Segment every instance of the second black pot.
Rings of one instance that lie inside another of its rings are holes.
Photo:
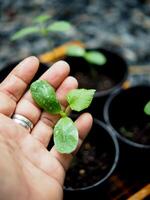
[[[127,173],[136,177],[136,178],[140,177],[144,177],[150,181],[149,171],[150,167],[150,117],[144,113],[144,107],[146,103],[150,100],[150,86],[144,85],[137,85],[139,86],[132,87],[125,90],[121,90],[110,96],[105,105],[104,110],[104,117],[106,122],[113,132],[115,133],[119,140],[120,146],[120,150],[121,154],[120,159],[121,168],[123,169],[124,173]]]

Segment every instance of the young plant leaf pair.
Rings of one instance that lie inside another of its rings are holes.
[[[34,100],[38,105],[40,107],[47,112],[51,114],[59,114],[62,116],[61,117],[56,124],[54,128],[54,140],[55,148],[61,153],[69,153],[73,152],[76,148],[78,144],[78,131],[73,121],[68,117],[68,113],[62,110],[61,106],[56,96],[55,90],[54,89],[47,81],[43,80],[37,80],[31,84],[30,89],[32,96]],[[71,110],[78,111],[78,112],[86,108],[91,104],[95,91],[94,89],[74,89],[67,94],[66,99],[71,109]]]
[[[44,14],[46,15],[40,15],[36,17],[36,18],[32,20],[32,26],[27,27],[20,30],[15,33],[11,38],[12,41],[17,40],[29,35],[37,34],[41,35],[45,37],[45,36],[47,37],[49,33],[56,32],[62,32],[64,33],[68,31],[72,28],[72,26],[68,21],[64,21],[60,20],[59,21],[55,21],[51,19],[51,16]],[[47,25],[48,19],[51,23]]]
[[[67,52],[66,52],[68,56],[81,57],[83,58],[88,62],[92,64],[99,65],[104,65],[106,62],[107,61],[105,56],[101,53],[98,51],[87,51],[82,47],[76,45],[72,45],[68,47]]]

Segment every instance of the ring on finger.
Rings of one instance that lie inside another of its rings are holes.
[[[14,114],[12,117],[12,118],[15,122],[19,124],[25,128],[30,132],[31,131],[33,127],[33,123],[27,118],[22,115],[18,114]]]

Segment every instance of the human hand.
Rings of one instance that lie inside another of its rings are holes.
[[[26,90],[28,85],[34,76],[40,63],[36,57],[29,57],[21,62],[8,76],[0,85],[0,150],[1,154],[0,159],[0,200],[61,200],[63,197],[63,185],[66,171],[72,159],[72,154],[61,154],[56,151],[54,147],[49,151],[46,149],[52,136],[52,129],[59,117],[60,116],[54,116],[42,111],[35,103],[32,99],[30,92]],[[56,90],[57,96],[63,107],[67,107],[67,103],[65,97],[68,92],[78,86],[76,79],[68,76],[69,72],[69,65],[63,61],[60,61],[56,63],[41,76],[41,79],[47,80]],[[92,118],[90,114],[86,113],[80,116],[75,122],[78,129],[80,138],[78,148],[79,148],[83,140],[91,128],[92,122]],[[33,124],[34,126],[30,134],[23,126],[18,124],[13,120],[11,118],[14,113],[22,115],[29,119]]]

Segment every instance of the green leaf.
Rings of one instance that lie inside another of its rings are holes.
[[[72,45],[68,47],[67,50],[66,54],[70,56],[83,57],[85,53],[85,49],[79,46],[75,45]]]
[[[11,40],[17,40],[22,38],[28,35],[30,35],[34,33],[38,33],[39,31],[38,27],[26,27],[28,28],[24,28],[14,34],[11,38]]]
[[[33,21],[33,22],[37,23],[41,23],[46,22],[49,18],[50,20],[51,16],[46,14],[44,15],[40,15],[36,17]]]
[[[33,82],[30,87],[30,90],[33,98],[36,103],[47,112],[51,113],[52,114],[59,114],[61,111],[61,107],[56,97],[56,94],[54,89],[47,81],[43,80],[38,80],[34,82]]]
[[[72,110],[80,112],[78,111],[80,111],[88,107],[89,107],[90,103],[91,104],[94,94],[96,90],[92,89],[73,89],[75,90],[71,90],[67,95],[67,100]]]
[[[75,125],[72,120],[68,117],[62,117],[57,123],[54,128],[54,142],[56,150],[61,153],[66,153],[68,154],[74,151],[76,148],[78,144],[78,131]]]
[[[70,23],[66,21],[57,21],[55,22],[54,22],[47,27],[47,30],[51,32],[65,32],[71,29],[71,27],[72,27]]]
[[[145,105],[144,110],[145,114],[150,115],[150,101]]]
[[[106,62],[106,57],[101,53],[97,51],[88,51],[90,52],[86,52],[84,56],[84,57],[89,63],[99,65],[104,65]]]

